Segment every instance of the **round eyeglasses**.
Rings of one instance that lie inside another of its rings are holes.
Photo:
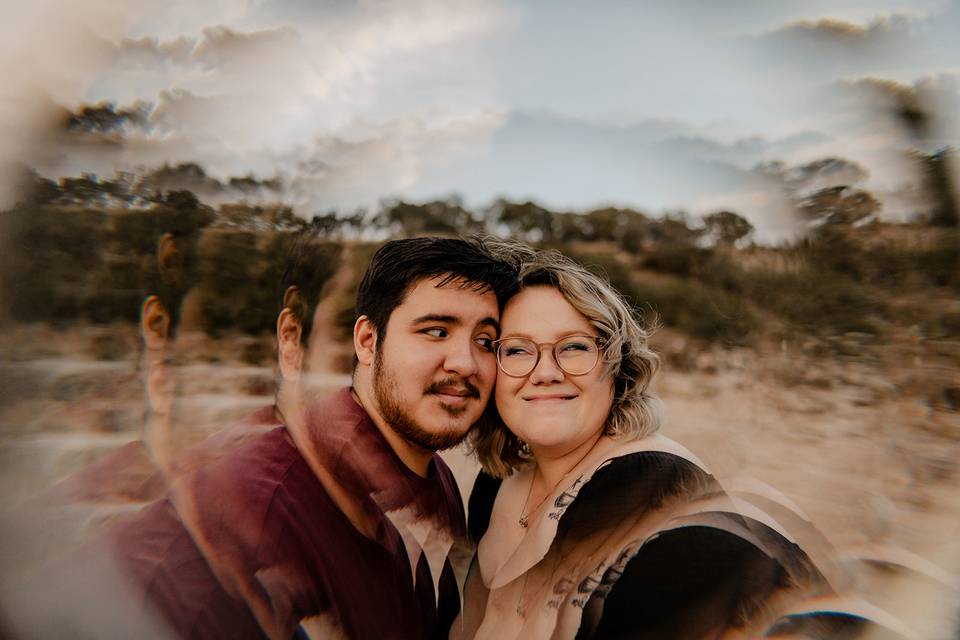
[[[562,371],[573,376],[585,375],[594,369],[599,361],[600,351],[599,339],[595,336],[583,335],[573,335],[564,337],[553,343],[536,343],[528,338],[511,337],[495,341],[498,366],[504,374],[513,377],[525,377],[533,371],[540,361],[542,350],[546,347],[550,347],[555,361]]]

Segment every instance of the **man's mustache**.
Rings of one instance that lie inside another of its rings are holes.
[[[480,394],[476,386],[466,379],[450,378],[441,381],[435,382],[428,387],[425,391],[426,394],[451,393],[479,399]]]

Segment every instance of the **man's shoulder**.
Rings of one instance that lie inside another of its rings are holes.
[[[240,527],[247,530],[247,524],[257,521],[269,506],[276,488],[283,480],[291,465],[296,464],[296,450],[285,442],[284,428],[278,427],[264,433],[246,437],[242,443],[215,457],[204,455],[203,463],[183,473],[171,487],[167,496],[146,506],[134,516],[121,522],[113,530],[114,538],[118,533],[134,541],[138,538],[173,539],[198,526],[209,527],[214,523],[247,523]],[[238,529],[233,526],[218,527],[219,532]]]
[[[229,451],[209,460],[203,465],[186,475],[177,488],[180,492],[192,490],[204,505],[219,505],[223,507],[239,504],[248,507],[269,503],[278,487],[284,485],[291,471],[306,470],[306,463],[293,444],[285,427],[281,426],[246,438]]]

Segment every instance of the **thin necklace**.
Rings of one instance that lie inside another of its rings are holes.
[[[535,506],[530,513],[526,513],[528,501],[532,492],[532,488],[534,483],[534,478],[532,477],[529,489],[524,502],[518,522],[521,527],[525,529],[528,528],[529,524],[528,518],[534,512],[543,504],[546,499],[550,496],[551,492],[548,492]]]
[[[595,442],[576,462],[570,469],[551,490],[547,492],[543,498],[528,512],[527,507],[535,480],[536,468],[531,477],[530,485],[517,523],[524,529],[528,529],[530,516],[538,510],[552,493],[585,458],[592,450],[596,444]]]

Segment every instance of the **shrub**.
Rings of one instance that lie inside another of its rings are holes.
[[[200,303],[204,331],[213,336],[219,335],[222,330],[235,328],[250,335],[273,330],[278,314],[281,295],[279,288],[285,256],[290,243],[296,238],[293,232],[276,232],[265,236],[243,231],[235,232],[218,231],[204,238],[200,258]],[[340,246],[332,243],[323,243],[313,255],[315,262],[312,267],[324,281],[333,276],[339,266]]]
[[[339,296],[334,305],[334,315],[333,322],[336,329],[344,339],[352,339],[354,323],[356,319],[355,302],[355,295],[361,280],[376,250],[380,247],[381,243],[354,244],[350,249],[344,267],[350,271],[350,283],[345,289],[334,294]]]
[[[49,320],[64,321],[75,319],[88,310],[85,297],[89,290],[89,277],[103,267],[100,252],[106,236],[104,228],[105,213],[95,211],[66,211],[36,206],[26,206],[2,213],[3,258],[0,264],[0,276],[7,306],[13,319],[23,321]]]
[[[661,283],[645,281],[631,272],[627,266],[611,254],[581,253],[570,256],[599,275],[607,277],[613,286],[620,291],[646,324],[653,325],[660,321],[675,329],[701,339],[729,344],[744,344],[748,339],[749,333],[756,325],[755,320],[740,298],[724,291],[708,287],[695,281],[673,280]]]
[[[748,342],[750,333],[756,326],[756,322],[741,298],[716,289],[712,289],[692,281],[674,281],[665,283],[641,282],[633,286],[633,295],[645,306],[657,314],[665,324],[696,338],[731,345],[741,345]]]
[[[701,272],[704,264],[708,259],[710,254],[708,250],[691,245],[678,243],[666,243],[657,245],[644,251],[642,255],[642,263],[645,268],[660,272],[685,277],[693,276]]]
[[[856,332],[874,333],[878,330],[870,315],[884,311],[883,305],[865,291],[863,287],[845,276],[834,272],[809,267],[796,272],[751,272],[744,284],[745,293],[753,302],[778,314],[795,328],[817,334]]]
[[[930,282],[939,286],[945,286],[960,291],[960,231],[951,230],[944,233],[933,247],[918,253],[917,258],[917,265],[919,269]]]

